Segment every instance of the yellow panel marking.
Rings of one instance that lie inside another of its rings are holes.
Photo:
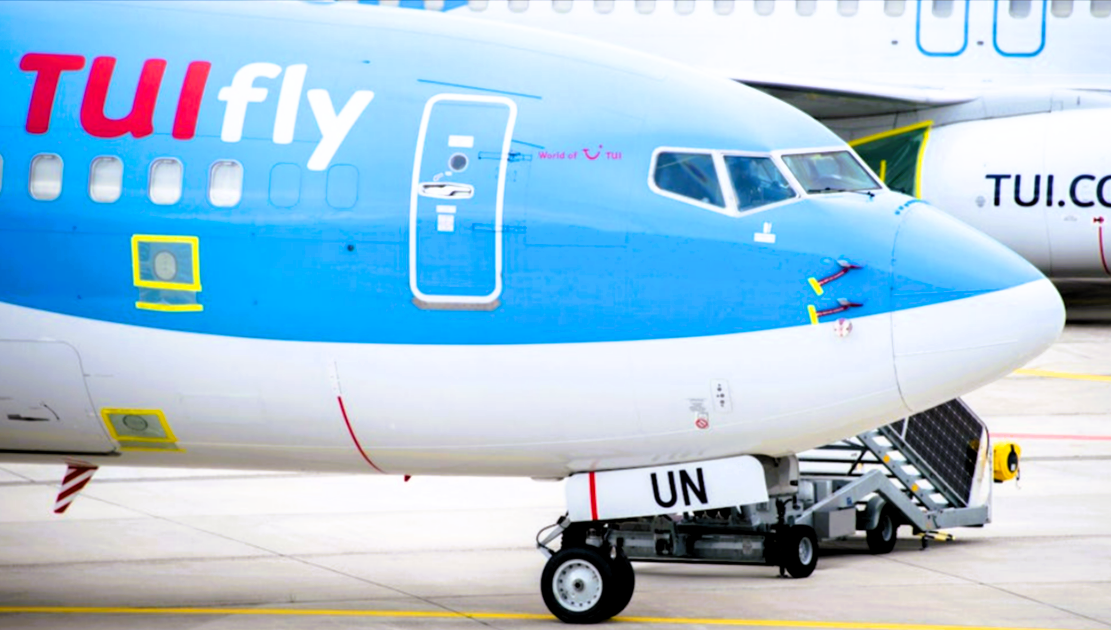
[[[1019,369],[1013,373],[1017,375],[1076,380],[1100,382],[1111,382],[1111,376],[1076,373],[1072,373],[1032,369]]]
[[[853,147],[889,137],[903,134],[907,132],[919,129],[932,127],[933,122],[930,120],[870,135],[850,141],[848,144]]]
[[[919,487],[917,484],[913,484],[911,488],[911,491],[916,493],[919,489]]]
[[[203,305],[199,304],[164,304],[141,302],[136,302],[135,305],[138,309],[158,311],[169,312],[198,312],[203,310]]]
[[[880,169],[878,175],[882,183],[886,181],[887,160],[881,160],[880,165]]]
[[[164,414],[161,410],[153,409],[107,408],[101,408],[101,416],[112,438],[118,441],[137,442],[164,443],[164,444],[175,443],[177,439],[167,421]],[[148,438],[128,436],[120,436],[116,431],[110,420],[110,415],[137,415],[156,416],[166,436],[165,438]]]
[[[821,296],[824,292],[823,288],[816,278],[812,277],[808,279],[808,282],[817,295]]]
[[[815,308],[812,304],[807,306],[810,321],[812,325],[816,325],[819,323],[817,313]]]
[[[891,459],[889,455],[884,455],[883,460],[884,463],[889,463]]]
[[[149,235],[135,234],[131,238],[133,265],[133,284],[138,287],[157,289],[195,291],[201,291],[199,268],[199,238],[191,236],[179,236]],[[141,279],[139,268],[139,245],[144,242],[176,243],[189,245],[191,249],[193,280],[191,284],[145,280]]]
[[[135,614],[158,615],[188,615],[321,616],[396,618],[526,620],[554,620],[553,616],[545,614],[478,612],[363,610],[343,609],[242,608],[180,608],[13,606],[0,606],[0,614],[28,613],[49,614]],[[1047,628],[895,623],[774,620],[746,619],[624,616],[612,618],[617,622],[649,624],[702,625],[746,627],[767,627],[807,629],[814,628],[841,630],[1061,630]]]
[[[919,129],[925,129],[916,160],[914,197],[921,198],[921,177],[924,152],[929,139],[930,130],[933,124],[932,120],[922,122],[918,123],[859,138],[850,142],[849,145],[853,147]]]
[[[914,193],[916,198],[922,199],[921,187],[923,162],[924,153],[930,137],[930,129],[928,124],[925,130],[923,136],[916,159],[915,182]],[[932,125],[932,120],[928,122]]]

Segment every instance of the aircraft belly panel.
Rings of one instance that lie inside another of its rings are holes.
[[[64,342],[0,341],[0,451],[20,451],[70,453],[109,453],[115,450],[115,446],[94,410],[87,391],[81,364],[77,352]]]

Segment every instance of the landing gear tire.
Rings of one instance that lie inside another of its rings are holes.
[[[817,566],[818,552],[817,538],[813,528],[803,525],[796,525],[788,529],[783,541],[781,550],[782,556],[782,567],[794,578],[805,578],[811,575]]]
[[[631,562],[620,549],[615,549],[611,560],[615,581],[614,585],[617,592],[611,605],[612,611],[610,616],[615,616],[621,613],[631,600],[635,587],[635,574]]]
[[[566,623],[585,624],[597,623],[609,619],[625,606],[632,595],[631,564],[628,565],[628,576],[618,575],[626,570],[597,547],[584,546],[562,549],[550,557],[543,570],[540,583],[542,597],[547,607],[557,618]]]
[[[889,506],[885,506],[880,512],[876,528],[866,530],[866,540],[869,551],[873,554],[887,554],[894,549],[897,539],[898,524],[894,512]]]

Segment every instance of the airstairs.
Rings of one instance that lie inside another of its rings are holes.
[[[897,513],[898,521],[911,525],[927,539],[937,530],[954,527],[983,525],[990,520],[990,454],[986,427],[963,401],[957,399],[903,420],[800,455],[800,494],[810,483],[815,489],[814,502],[809,511],[818,512],[839,506],[859,505],[857,529],[868,531],[876,529],[882,507],[889,504]]]

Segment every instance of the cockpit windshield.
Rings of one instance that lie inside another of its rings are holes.
[[[650,186],[656,193],[713,211],[732,214],[799,197],[782,168],[768,155],[745,155],[717,150],[680,149],[676,150],[659,150],[655,156]]]
[[[791,198],[796,196],[786,179],[770,158],[729,155],[725,155],[724,159],[734,190],[737,203],[737,210],[743,211]]]
[[[827,151],[811,153],[782,155],[782,159],[806,191],[811,194],[852,191],[873,190],[882,188],[848,151]]]

